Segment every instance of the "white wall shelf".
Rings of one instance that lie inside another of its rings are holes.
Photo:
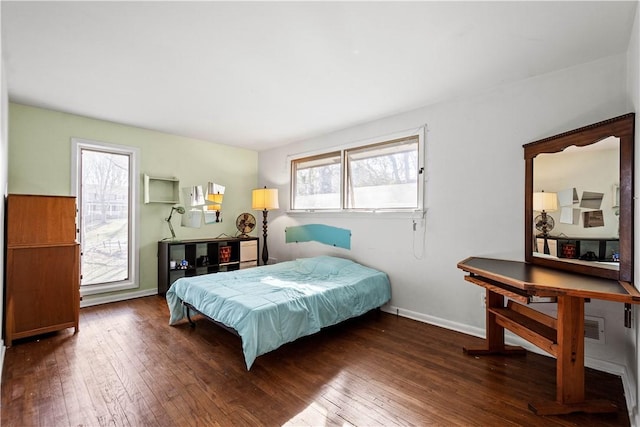
[[[179,203],[179,181],[177,178],[159,177],[144,174],[144,204],[153,203],[158,203],[175,204]]]

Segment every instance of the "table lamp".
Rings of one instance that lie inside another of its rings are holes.
[[[172,206],[171,211],[169,216],[166,220],[168,224],[171,234],[171,240],[176,240],[176,237],[174,229],[171,222],[172,214],[173,216],[174,211],[177,211],[181,215],[185,213],[185,211],[184,207],[180,206]]]

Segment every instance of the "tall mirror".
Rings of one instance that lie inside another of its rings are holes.
[[[633,278],[633,179],[634,113],[607,120],[524,145],[525,163],[525,260],[534,264],[601,277],[631,282]]]

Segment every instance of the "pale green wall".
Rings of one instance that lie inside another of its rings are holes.
[[[223,223],[204,225],[199,229],[184,228],[179,225],[179,220],[173,222],[178,238],[203,238],[216,237],[222,233],[236,235],[235,219],[239,214],[251,210],[251,190],[257,186],[257,152],[216,143],[182,137],[45,109],[10,103],[9,108],[9,148],[8,189],[10,193],[61,195],[71,195],[71,138],[74,137],[140,148],[140,190],[138,204],[140,211],[140,288],[129,292],[138,292],[155,289],[157,285],[157,241],[169,236],[168,228],[164,220],[169,214],[171,204],[143,204],[142,173],[158,176],[178,177],[181,186],[204,185],[210,180],[226,186],[222,215]]]

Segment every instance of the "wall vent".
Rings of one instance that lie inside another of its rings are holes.
[[[585,339],[589,340],[592,342],[603,344],[605,343],[605,339],[604,318],[588,316],[585,316],[584,333]]]

